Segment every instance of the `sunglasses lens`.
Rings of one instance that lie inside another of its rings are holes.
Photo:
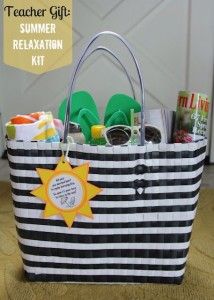
[[[108,142],[112,145],[120,145],[125,144],[129,141],[131,136],[131,132],[130,128],[124,127],[118,127],[120,126],[113,128],[108,130],[106,135],[108,139]]]
[[[155,143],[153,144],[161,143],[161,133],[157,128],[150,126],[146,126],[145,129],[145,138],[147,143]]]

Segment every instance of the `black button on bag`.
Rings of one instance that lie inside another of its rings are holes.
[[[135,180],[134,182],[135,188],[142,187],[142,180]]]
[[[142,179],[140,180],[135,180],[134,182],[135,188],[144,188],[148,186],[147,182],[145,182],[147,181]]]
[[[147,168],[145,165],[139,165],[137,166],[136,167],[136,174],[142,174],[146,172]]]

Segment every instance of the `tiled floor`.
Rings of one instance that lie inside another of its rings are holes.
[[[8,161],[5,159],[0,159],[0,181],[8,181],[9,179],[9,172]]]
[[[209,165],[211,166],[205,166],[204,172],[203,174],[202,187],[206,188],[214,188],[214,165]],[[9,171],[8,164],[7,160],[0,159],[0,181],[8,181],[9,179]]]
[[[202,185],[202,187],[207,188],[205,187],[210,188],[214,188],[214,165],[209,165],[211,166],[205,166],[203,174]]]

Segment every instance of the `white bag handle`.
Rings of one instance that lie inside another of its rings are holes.
[[[92,38],[87,45],[79,59],[78,59],[76,67],[74,69],[73,74],[71,79],[71,83],[68,94],[65,121],[65,126],[64,137],[63,142],[66,143],[67,142],[67,138],[69,126],[70,114],[72,102],[72,97],[74,89],[76,78],[79,70],[83,62],[87,56],[86,56],[88,51],[97,39],[101,36],[106,35],[110,35],[118,39],[125,45],[129,52],[134,62],[137,72],[140,84],[141,100],[142,107],[141,108],[141,145],[144,145],[145,141],[145,128],[144,123],[145,125],[144,103],[144,94],[145,96],[144,89],[143,79],[138,62],[130,46],[126,40],[120,35],[114,32],[108,31],[104,31],[99,33],[92,37]]]
[[[106,47],[102,46],[99,46],[89,52],[84,58],[79,69],[80,71],[80,69],[86,60],[93,54],[97,51],[104,51],[108,53],[109,54],[114,57],[121,67],[124,72],[125,73],[130,85],[132,93],[133,98],[136,100],[136,97],[134,87],[132,82],[131,77],[127,70],[121,61],[115,53]]]

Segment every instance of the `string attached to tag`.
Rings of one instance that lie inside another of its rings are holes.
[[[71,145],[74,144],[74,140],[72,136],[68,136],[67,138],[67,142],[66,146],[67,145],[65,152],[63,148],[63,147],[65,144],[61,144],[61,149],[63,158],[63,162],[68,161],[69,163],[69,158],[68,156],[69,152],[71,149]]]

